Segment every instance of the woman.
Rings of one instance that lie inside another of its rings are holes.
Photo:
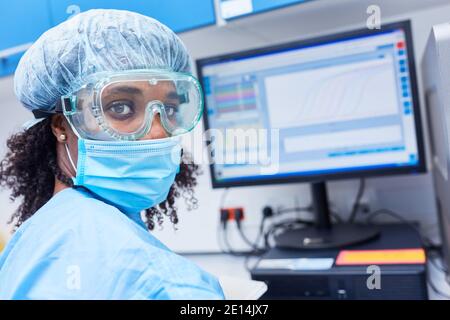
[[[171,30],[153,19],[132,12],[112,10],[92,10],[80,14],[48,31],[25,53],[18,66],[14,79],[16,94],[25,107],[32,111],[36,119],[28,129],[11,137],[7,143],[9,150],[0,167],[0,183],[12,189],[12,199],[20,198],[22,202],[13,217],[18,228],[0,258],[0,299],[223,299],[223,293],[216,279],[185,259],[171,252],[147,231],[167,215],[174,224],[178,221],[174,202],[181,193],[191,205],[196,205],[192,193],[198,170],[182,153],[178,136],[193,129],[199,120],[202,110],[202,97],[198,82],[190,74],[189,56],[183,44]]]

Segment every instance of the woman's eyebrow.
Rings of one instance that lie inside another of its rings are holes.
[[[110,94],[122,93],[135,94],[142,95],[142,90],[138,88],[130,86],[120,86],[116,87],[113,87],[109,93]]]
[[[170,91],[166,94],[166,98],[169,99],[174,99],[179,100],[179,96],[177,92],[175,91]]]

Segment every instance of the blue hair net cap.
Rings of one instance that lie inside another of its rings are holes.
[[[16,97],[30,110],[53,111],[55,105],[62,95],[68,94],[82,86],[85,78],[92,73],[107,71],[115,71],[135,69],[167,69],[177,72],[191,72],[190,57],[185,47],[176,34],[167,27],[156,20],[137,13],[119,10],[101,10],[97,9],[83,12],[47,31],[28,49],[21,59],[15,73],[14,82]]]

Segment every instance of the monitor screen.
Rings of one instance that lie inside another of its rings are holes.
[[[210,164],[214,187],[293,181],[307,181],[356,177],[369,175],[417,172],[425,170],[413,51],[409,21],[384,26],[379,30],[359,30],[326,37],[222,56],[198,60],[197,68],[205,97],[205,108],[204,117],[206,129],[222,132],[233,129],[241,129],[241,135],[252,128],[258,134],[263,131],[268,142],[265,146],[258,140],[258,147],[264,150],[269,160],[276,163],[276,170],[263,170],[267,164],[260,161],[221,161]],[[227,140],[222,147],[228,154],[248,152],[250,147],[238,148]]]
[[[290,5],[307,2],[309,0],[220,0],[220,14],[223,19],[230,19],[234,18],[267,11],[283,7]]]

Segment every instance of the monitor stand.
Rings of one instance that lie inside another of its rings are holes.
[[[324,182],[312,183],[311,190],[316,219],[315,226],[301,228],[297,229],[287,230],[280,234],[274,237],[277,248],[300,249],[326,249],[335,248],[357,244],[376,238],[379,234],[378,229],[373,226],[345,223],[331,224],[330,212],[325,181]]]

